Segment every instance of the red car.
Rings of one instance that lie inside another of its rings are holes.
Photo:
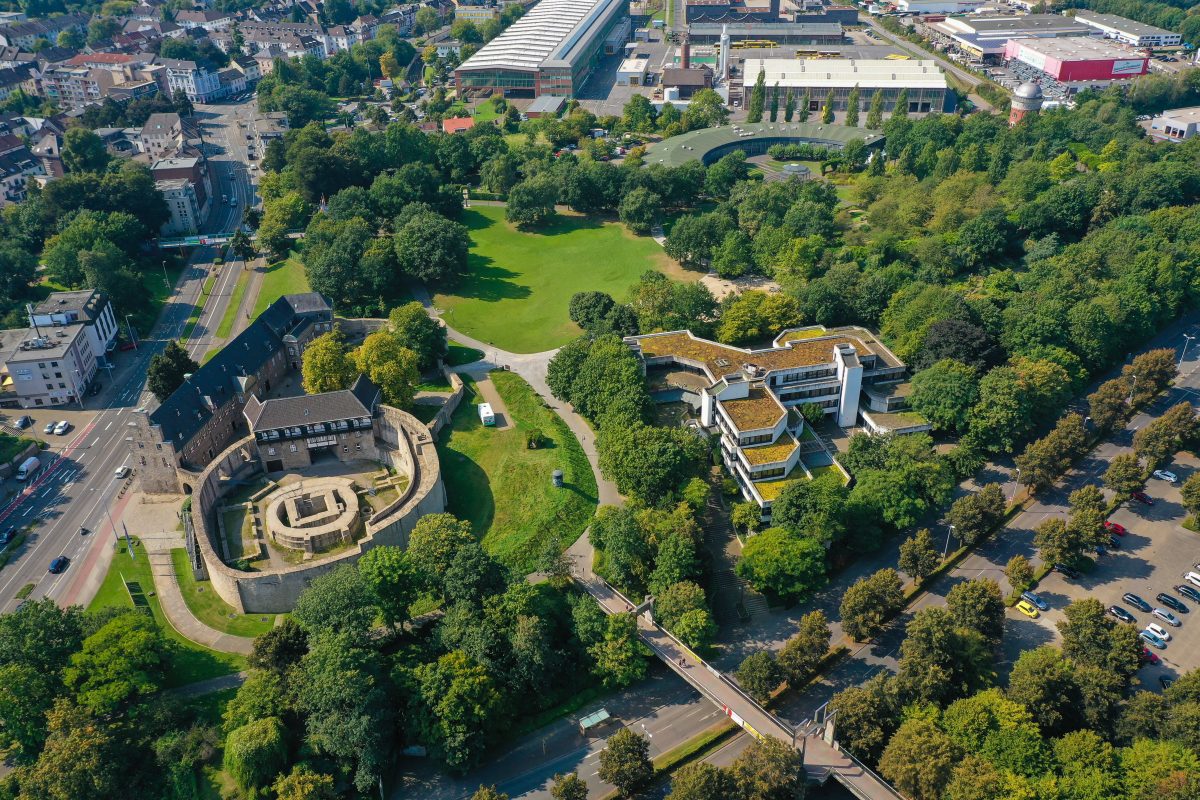
[[[1141,491],[1136,491],[1131,494],[1131,498],[1146,505],[1153,505],[1153,500],[1145,493]]]
[[[1113,533],[1119,536],[1125,536],[1128,532],[1125,527],[1117,523],[1109,521],[1104,521],[1104,527],[1108,532]]]
[[[1152,665],[1158,665],[1161,660],[1158,655],[1143,647],[1140,657],[1140,660],[1144,663],[1148,663]]]

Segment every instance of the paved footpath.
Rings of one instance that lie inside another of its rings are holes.
[[[149,553],[149,560],[159,601],[165,615],[174,629],[187,639],[217,651],[250,655],[253,647],[253,639],[222,633],[200,622],[187,607],[176,578],[171,556],[169,552]]]

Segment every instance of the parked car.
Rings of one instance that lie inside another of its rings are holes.
[[[1119,550],[1121,546],[1119,538],[1115,536],[1110,536],[1108,546],[1112,549]]]
[[[1172,472],[1165,470],[1154,470],[1152,474],[1155,478],[1166,481],[1172,484],[1178,482],[1178,477]]]
[[[52,574],[59,574],[65,571],[70,564],[70,560],[68,557],[60,555],[51,561],[48,571]]]
[[[1200,603],[1200,591],[1190,586],[1181,584],[1174,587],[1174,591],[1183,596],[1196,602]]]
[[[1143,647],[1138,659],[1144,663],[1148,663],[1152,665],[1158,665],[1161,661],[1159,656],[1148,649]]]
[[[1016,609],[1021,613],[1028,617],[1035,619],[1039,617],[1039,611],[1030,603],[1024,600],[1020,600],[1016,605]]]
[[[46,434],[53,434],[57,423],[55,421],[51,421],[44,426],[43,431]]]
[[[1166,641],[1148,629],[1139,632],[1139,637],[1146,642],[1158,649],[1165,649],[1167,645]]]
[[[1125,536],[1128,532],[1125,527],[1117,523],[1109,521],[1105,521],[1104,526],[1106,530],[1119,536]]]
[[[1114,605],[1109,607],[1108,613],[1123,622],[1132,624],[1136,623],[1136,618],[1121,606]]]
[[[1200,573],[1194,572],[1189,572],[1184,575],[1185,581],[1200,589]]]
[[[1031,591],[1024,591],[1021,595],[1022,598],[1032,604],[1041,611],[1049,611],[1049,605],[1045,600],[1035,593]]]
[[[54,428],[54,435],[65,435],[72,427],[68,421],[62,420],[57,423]]]
[[[1102,556],[1106,555],[1108,551],[1105,546],[1101,544],[1098,544],[1093,548],[1097,555]]]
[[[1170,612],[1160,608],[1155,608],[1152,613],[1156,617],[1173,627],[1180,627],[1181,623],[1180,619]]]
[[[1136,594],[1130,593],[1126,593],[1122,596],[1125,601],[1139,610],[1147,613],[1151,611],[1151,607],[1146,601]]]
[[[122,465],[115,470],[114,474],[117,479],[122,479],[126,477],[131,471],[131,467],[124,465]]]
[[[1131,494],[1131,498],[1146,505],[1153,505],[1153,501],[1144,491],[1136,491]]]
[[[1164,628],[1156,623],[1149,623],[1144,630],[1148,631],[1164,641],[1169,642],[1172,638],[1170,633]],[[1161,611],[1161,609],[1156,609],[1156,611]]]
[[[1053,570],[1071,579],[1077,579],[1080,575],[1079,571],[1069,565],[1057,563],[1053,565]]]
[[[14,427],[19,430],[27,429],[33,425],[33,418],[27,415],[22,416],[17,418],[14,423]]]
[[[1188,613],[1190,608],[1171,595],[1164,593],[1160,593],[1156,595],[1156,599],[1165,606],[1180,613]]]

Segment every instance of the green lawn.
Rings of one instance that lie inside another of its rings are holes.
[[[492,372],[493,382],[507,406],[515,427],[504,431],[482,427],[477,416],[475,386],[468,381],[466,395],[452,419],[452,425],[443,431],[437,446],[449,502],[448,511],[470,522],[488,551],[522,574],[535,570],[549,542],[555,541],[559,550],[564,549],[582,533],[595,511],[597,490],[590,466],[577,440],[558,416],[549,410],[523,379],[510,372]],[[525,431],[536,428],[551,441],[543,449],[526,449]],[[551,472],[562,468],[566,486],[560,490],[551,486]]]
[[[301,260],[297,256],[293,255],[288,258],[269,266],[262,283],[251,317],[255,318],[276,300],[286,294],[303,293],[311,291]]]
[[[483,353],[476,349],[452,341],[448,343],[448,350],[444,360],[447,365],[452,366],[458,366],[472,363],[479,360],[483,357]]]
[[[222,339],[228,337],[236,320],[252,271],[245,268],[241,268],[234,288],[231,297],[215,334]]]
[[[476,206],[463,214],[472,239],[468,278],[455,294],[439,294],[435,299],[448,325],[469,335],[511,351],[526,353],[548,350],[566,343],[581,332],[567,315],[569,298],[578,291],[600,290],[622,300],[630,287],[646,269],[662,269],[683,280],[684,275],[651,238],[633,236],[621,224],[575,215],[561,215],[536,232],[520,232],[504,221],[504,207]]]
[[[190,641],[177,632],[166,619],[160,607],[144,546],[134,538],[135,559],[131,559],[122,541],[99,590],[88,608],[92,610],[109,606],[133,608],[134,604],[123,581],[138,584],[145,595],[151,614],[168,640],[174,645],[174,652],[166,683],[168,689],[240,671],[246,668],[246,660],[242,656],[214,651]]]
[[[228,634],[253,638],[274,628],[275,616],[267,614],[239,614],[219,597],[208,582],[197,582],[188,563],[186,550],[178,548],[171,551],[173,566],[186,604],[193,614],[206,625]]]

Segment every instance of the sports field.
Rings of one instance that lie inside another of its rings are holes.
[[[581,333],[568,316],[568,302],[575,292],[591,290],[604,291],[623,301],[630,286],[648,269],[658,269],[679,280],[694,280],[698,275],[682,271],[651,238],[633,236],[621,224],[587,216],[561,214],[546,226],[531,232],[519,231],[505,221],[503,206],[476,206],[464,212],[463,220],[471,234],[470,275],[454,294],[437,294],[435,304],[446,312],[443,317],[452,328],[506,350],[527,354],[557,348]]]

